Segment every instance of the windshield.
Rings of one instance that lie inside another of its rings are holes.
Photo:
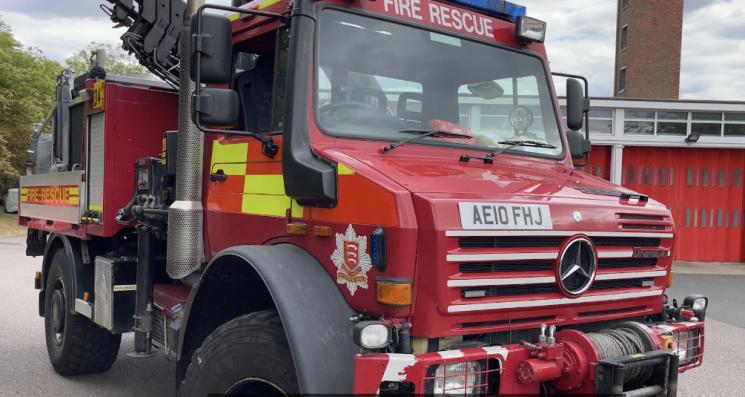
[[[318,125],[331,135],[365,139],[398,140],[410,137],[413,130],[445,130],[449,132],[465,132],[467,136],[438,135],[421,139],[416,143],[456,144],[487,150],[504,148],[503,141],[530,140],[548,143],[556,148],[515,146],[510,151],[556,157],[563,151],[559,127],[542,62],[537,57],[422,29],[334,10],[322,11],[318,60],[317,101]]]

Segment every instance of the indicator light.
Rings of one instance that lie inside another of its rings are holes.
[[[314,235],[318,237],[327,237],[331,236],[331,228],[327,226],[314,226],[313,229]]]
[[[307,224],[303,223],[289,223],[287,224],[287,228],[286,230],[288,234],[293,235],[307,235],[308,231],[308,229]]]
[[[377,283],[377,302],[384,305],[391,306],[407,306],[412,304],[412,285],[410,281],[378,280]]]
[[[370,246],[371,260],[373,265],[380,271],[384,271],[386,268],[386,242],[384,229],[377,227],[373,232],[370,238]]]

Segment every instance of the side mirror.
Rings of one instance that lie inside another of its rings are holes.
[[[230,84],[232,77],[232,40],[230,20],[225,15],[197,13],[192,16],[191,22],[193,37],[191,59],[191,79],[195,82],[199,82],[207,84]]]
[[[205,87],[201,89],[199,95],[195,95],[193,99],[194,114],[198,125],[207,125],[215,127],[232,127],[238,123],[239,115],[239,97],[236,91],[229,89]]]
[[[566,80],[566,99],[567,125],[570,130],[575,131],[581,130],[584,123],[584,116],[585,112],[589,111],[589,99],[585,97],[582,85],[578,80],[571,78]]]
[[[584,137],[580,132],[576,131],[567,131],[567,139],[570,151],[571,156],[573,160],[580,160],[584,158],[591,150],[591,142]]]

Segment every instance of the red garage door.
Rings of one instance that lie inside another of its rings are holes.
[[[580,171],[586,172],[598,177],[608,180],[610,180],[610,170],[611,146],[605,146],[593,145],[587,164],[577,167]]]
[[[623,184],[633,190],[646,194],[668,206],[672,211],[679,236],[675,252],[675,260],[700,261],[744,262],[745,257],[742,244],[743,220],[743,167],[745,163],[745,150],[630,147],[625,147],[623,155]]]

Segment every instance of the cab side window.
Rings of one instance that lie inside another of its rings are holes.
[[[289,45],[288,30],[284,28],[268,34],[273,36],[268,39],[263,35],[250,40],[240,46],[246,50],[239,50],[236,54],[234,62],[234,76],[233,89],[238,92],[240,100],[239,126],[241,130],[258,133],[281,132],[284,115],[285,98],[285,86],[287,67],[287,56]]]

